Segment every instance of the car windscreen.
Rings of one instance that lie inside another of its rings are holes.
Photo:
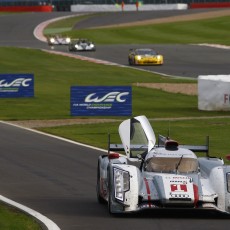
[[[186,158],[178,157],[174,158],[164,157],[153,157],[149,159],[148,159],[145,166],[146,171],[151,172],[157,172],[170,173],[178,171],[176,172],[180,173],[190,173],[197,172],[198,170],[198,163],[197,159],[191,158]]]
[[[153,50],[138,50],[137,53],[139,55],[157,55],[157,53]]]

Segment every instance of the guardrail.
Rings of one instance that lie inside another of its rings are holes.
[[[47,5],[43,6],[44,5],[40,6],[0,6],[0,12],[52,12],[53,8],[51,5]]]
[[[195,9],[196,8],[226,8],[230,7],[230,2],[207,2],[205,3],[191,3],[189,4],[189,8]]]
[[[62,11],[85,12],[100,12],[105,11],[103,12],[109,11],[107,12],[114,11],[132,11],[136,10],[145,11],[150,10],[148,11],[161,10],[182,10],[190,8],[190,9],[201,8],[230,8],[230,2],[228,1],[222,0],[222,2],[217,2],[219,1],[213,2],[204,1],[202,2],[196,1],[184,3],[171,3],[171,0],[162,0],[156,4],[154,0],[152,0],[153,3],[149,3],[150,1],[144,1],[134,0],[127,2],[127,0],[123,1],[121,0],[114,4],[109,3],[107,4],[100,4],[89,1],[87,5],[86,2],[83,4],[79,4],[79,1],[75,1],[71,0],[63,1],[56,2],[55,0],[49,0],[49,3],[44,1],[42,5],[41,2],[32,1],[27,3],[19,1],[11,0],[3,0],[0,4],[0,12],[43,12]],[[78,2],[78,4],[75,3]]]
[[[138,6],[135,4],[120,5],[116,4],[112,5],[105,4],[101,5],[94,5],[89,4],[89,5],[78,4],[76,5],[71,5],[71,11],[74,12],[105,12],[124,11],[137,11],[137,10],[141,11],[145,11],[164,10],[184,10],[188,9],[188,5],[186,4],[154,4],[138,5]]]

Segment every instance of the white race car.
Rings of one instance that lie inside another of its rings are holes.
[[[77,40],[72,40],[70,44],[69,45],[69,49],[70,53],[72,51],[96,51],[96,47],[94,43],[93,42],[88,40],[89,39],[75,39]]]
[[[156,138],[148,119],[144,116],[139,116],[123,121],[119,127],[119,133],[123,144],[109,144],[109,150],[107,155],[101,155],[98,160],[97,179],[97,198],[100,203],[107,203],[109,212],[113,214],[135,212],[148,209],[165,209],[169,208],[182,209],[200,209],[217,210],[224,213],[230,213],[230,166],[224,164],[223,160],[215,157],[210,157],[208,151],[208,137],[207,144],[199,146],[189,145],[180,145],[175,141],[159,135],[157,144]],[[195,152],[206,153],[205,157],[197,157]],[[119,154],[118,151],[124,151],[126,155]]]
[[[64,37],[60,35],[53,35],[55,36],[51,36],[47,38],[48,44],[49,46],[60,45],[69,45],[71,41],[71,38],[69,37]]]

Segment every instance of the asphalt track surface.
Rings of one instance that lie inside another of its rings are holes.
[[[188,211],[153,212],[134,215],[122,216],[114,217],[109,214],[106,206],[101,205],[97,203],[95,187],[96,187],[96,177],[97,157],[104,152],[99,150],[93,149],[58,139],[6,124],[0,122],[0,138],[1,142],[0,161],[0,194],[8,198],[25,205],[37,211],[51,219],[63,230],[90,230],[94,229],[106,230],[127,229],[138,230],[143,229],[166,230],[171,229],[180,230],[184,229],[189,230],[214,230],[218,229],[225,230],[229,229],[230,220],[214,212],[194,212]],[[48,14],[45,13],[41,14],[30,14],[6,15],[0,16],[0,46],[12,46],[42,48],[47,48],[47,45],[36,40],[33,36],[33,29],[41,22],[51,18],[65,15],[68,13],[54,13]],[[217,49],[214,49],[214,54],[216,55]]]
[[[115,45],[97,45],[97,52],[76,52],[80,55],[116,63],[126,66],[128,66],[128,53],[131,48],[151,47],[155,49],[164,56],[164,65],[160,66],[143,66],[138,68],[171,76],[196,78],[200,75],[208,75],[229,74],[229,66],[230,54],[229,49],[222,49],[218,48],[194,45],[182,45],[178,44],[170,45],[153,44],[146,45],[131,44]],[[13,15],[9,18],[8,14],[0,16],[0,33],[1,37],[0,42],[0,46],[9,46],[28,47],[48,49],[47,44],[39,41],[33,36],[33,30],[40,22],[48,20],[52,18],[63,16],[72,14],[63,12],[64,13],[49,13],[37,14],[37,13],[22,15]],[[161,18],[179,14],[182,15],[186,13],[195,14],[206,10],[201,10],[175,11],[143,12],[111,13],[107,13],[94,18],[92,18],[76,24],[75,28],[100,26],[117,23],[121,23],[121,19],[125,22],[132,22],[135,20],[139,20],[139,21],[152,18]],[[55,50],[66,52],[68,52],[66,47],[59,47],[55,46]],[[215,9],[211,9],[210,12]]]

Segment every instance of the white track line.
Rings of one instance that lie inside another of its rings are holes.
[[[46,42],[47,42],[47,38],[44,36],[43,32],[46,26],[47,27],[50,23],[64,19],[70,18],[71,17],[80,16],[83,14],[79,14],[78,12],[78,14],[67,16],[60,17],[48,20],[41,23],[35,28],[33,33],[35,37],[36,38],[41,41]]]
[[[53,54],[60,55],[68,57],[70,57],[81,60],[86,61],[93,63],[108,65],[119,66],[123,67],[122,65],[115,63],[107,61],[102,60],[89,57],[81,56],[83,55],[78,55],[70,53],[66,53],[61,51],[57,51],[51,50],[42,49],[42,51],[47,52]]]
[[[20,128],[26,130],[37,133],[43,135],[58,139],[69,143],[85,147],[95,150],[106,152],[108,151],[106,150],[92,146],[84,144],[79,142],[73,141],[72,140],[57,136],[50,134],[44,132],[29,128],[25,127],[15,124],[9,123],[11,122],[0,121],[0,123],[6,124],[9,125]]]
[[[60,228],[52,221],[43,215],[34,210],[27,207],[14,201],[7,198],[1,195],[0,196],[0,200],[5,203],[23,211],[34,217],[43,223],[48,229],[49,230],[60,230]]]
[[[228,49],[226,50],[230,49],[230,46],[217,44],[202,43],[201,44],[197,44],[195,45],[204,46],[216,48],[223,49]]]
[[[54,222],[38,212],[25,206],[7,198],[1,195],[0,196],[0,200],[23,211],[34,217],[40,221],[46,226],[48,230],[60,230],[60,229]],[[85,147],[95,150],[101,151],[103,152],[107,152],[107,150],[106,150],[88,145],[73,141],[68,139],[53,135],[49,134],[36,130],[24,127],[7,122],[3,121],[0,121],[0,123],[1,123],[17,127],[18,128],[19,128],[33,132],[43,135],[58,139],[69,143],[74,144]]]

